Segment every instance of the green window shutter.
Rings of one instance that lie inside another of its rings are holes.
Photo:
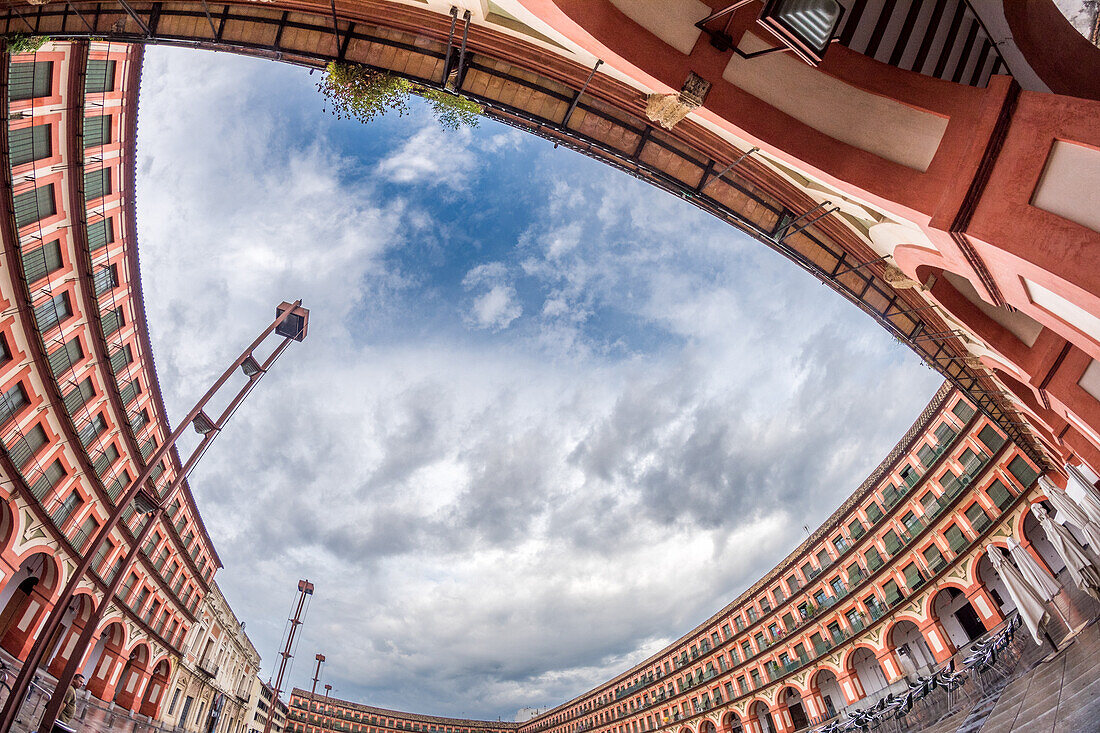
[[[47,438],[44,430],[40,424],[30,429],[25,435],[17,435],[10,445],[4,445],[10,457],[17,468],[23,468],[40,448],[47,443]]]
[[[882,566],[883,562],[880,554],[876,548],[870,548],[865,554],[868,570],[873,572]]]
[[[872,523],[876,523],[881,520],[884,515],[880,506],[876,503],[873,502],[865,509],[869,519]]]
[[[28,284],[33,284],[47,276],[48,274],[61,268],[62,262],[59,239],[34,249],[23,252],[22,259],[25,278]]]
[[[94,460],[94,465],[97,475],[102,478],[110,468],[113,463],[120,456],[116,447],[112,444]]]
[[[940,551],[936,545],[931,545],[922,552],[933,573],[938,572],[946,563]]]
[[[121,306],[113,310],[108,311],[101,316],[101,323],[103,335],[108,338],[120,329],[125,324],[125,320]]]
[[[923,445],[918,452],[918,457],[922,465],[926,467],[930,467],[937,457],[936,452],[930,445]]]
[[[998,479],[987,489],[987,493],[999,509],[1003,511],[1012,503],[1013,497],[1004,484]]]
[[[150,437],[145,443],[140,446],[140,450],[143,457],[144,458],[148,459],[151,454],[157,449],[157,443],[155,437]]]
[[[884,537],[884,541],[887,552],[893,555],[901,548],[902,544],[898,536],[894,530],[888,530]]]
[[[987,425],[979,432],[978,439],[989,449],[990,453],[994,453],[1004,444],[1005,440],[992,426]]]
[[[53,183],[38,188],[18,194],[13,197],[13,207],[17,227],[21,229],[30,224],[49,217],[56,213]]]
[[[87,226],[87,231],[89,250],[94,251],[99,249],[114,241],[112,221],[112,218],[106,218],[94,222],[90,222]]]
[[[55,460],[35,482],[31,486],[31,492],[40,503],[53,487],[57,485],[65,475],[65,471],[59,461]]]
[[[116,350],[110,357],[112,372],[116,374],[123,369],[133,361],[132,348],[128,344],[121,348]]]
[[[56,378],[67,371],[80,361],[84,355],[78,338],[74,338],[49,354],[48,359],[51,371]]]
[[[101,414],[91,419],[82,427],[78,431],[78,437],[82,445],[86,448],[94,441],[96,437],[104,431],[107,427],[106,422]]]
[[[964,400],[960,399],[951,410],[961,421],[966,422],[975,414],[975,409],[968,403]]]
[[[863,536],[865,532],[865,528],[858,518],[852,521],[848,526],[849,531],[853,540],[856,540]]]
[[[115,72],[116,62],[112,60],[100,60],[92,59],[87,62],[87,68],[85,87],[85,93],[101,93],[114,90],[115,82]]]
[[[16,101],[48,96],[51,90],[52,82],[52,61],[36,62],[12,63],[9,68],[9,100]]]
[[[989,517],[979,503],[974,503],[964,512],[976,532],[982,532],[991,522]]]
[[[1009,471],[1020,483],[1025,488],[1029,488],[1037,479],[1039,475],[1022,456],[1018,456],[1013,459],[1009,465]]]
[[[109,267],[103,268],[97,270],[94,276],[94,289],[97,297],[113,289],[118,286],[117,268],[114,264]]]
[[[85,148],[104,145],[111,142],[110,138],[111,126],[110,128],[111,115],[100,115],[85,117],[84,122],[83,139]]]
[[[37,325],[43,333],[49,330],[72,315],[72,311],[67,293],[63,293],[35,307],[34,314]]]
[[[899,587],[895,581],[891,579],[883,587],[886,603],[891,606],[903,599]]]
[[[967,545],[967,540],[960,528],[953,524],[945,531],[944,535],[953,551],[957,552]]]
[[[139,387],[138,382],[135,380],[125,384],[125,385],[120,388],[120,395],[124,405],[128,405],[135,400],[139,392]]]
[[[12,130],[9,134],[9,143],[10,163],[12,167],[47,158],[52,154],[50,131],[50,124],[41,124]]]
[[[84,177],[84,187],[85,201],[89,202],[111,193],[110,168],[103,168],[95,170],[86,171]]]
[[[936,439],[940,445],[944,445],[950,442],[955,437],[956,432],[952,426],[945,422],[940,424],[935,430],[935,435]]]
[[[73,415],[94,396],[95,391],[90,378],[87,378],[65,395],[63,399],[66,408],[69,414]]]

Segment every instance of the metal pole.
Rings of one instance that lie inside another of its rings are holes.
[[[301,619],[306,597],[313,594],[314,585],[307,580],[299,580],[298,585],[299,596],[296,609],[293,617],[290,621],[291,625],[284,650],[280,653],[281,659],[273,692],[273,699],[267,714],[263,733],[270,733],[274,710],[277,706],[287,662],[292,656],[293,644],[298,628],[303,623]]]
[[[252,357],[252,353],[267,336],[299,309],[302,300],[298,300],[291,306],[284,309],[278,316],[214,384],[169,437],[149,458],[143,471],[121,496],[103,526],[99,529],[62,590],[13,683],[0,717],[0,733],[10,731],[44,655],[49,641],[56,633],[62,622],[64,614],[79,584],[87,574],[97,552],[118,524],[125,509],[143,489],[156,465],[200,413],[207,403],[240,365]]]
[[[315,657],[317,663],[310,695],[310,703],[313,702],[317,684],[319,681],[320,672],[322,664],[325,662],[325,655],[318,653]]]
[[[39,723],[38,730],[51,730],[64,701],[64,695],[78,669],[111,600],[115,598],[123,578],[133,563],[141,546],[145,542],[153,527],[165,512],[166,508],[180,491],[182,484],[241,403],[282,353],[292,339],[287,336],[265,361],[259,365],[259,370],[250,375],[248,381],[223,411],[183,466],[150,516],[113,578],[102,602],[93,611],[72,651]]]
[[[330,695],[332,688],[331,684],[324,685],[325,691],[324,715],[322,718],[322,733],[327,729],[328,725],[327,725],[329,714]]]

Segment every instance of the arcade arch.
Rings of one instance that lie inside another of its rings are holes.
[[[92,694],[101,699],[107,699],[113,691],[111,687],[116,679],[112,674],[118,667],[117,663],[122,657],[127,638],[123,624],[118,620],[113,620],[105,625],[83,666],[87,688]]]
[[[60,626],[54,637],[49,648],[43,658],[46,662],[49,673],[55,675],[60,674],[66,663],[78,638],[95,609],[96,605],[95,601],[91,595],[83,591],[74,595],[67,608]]]
[[[819,669],[811,679],[811,693],[819,698],[824,709],[825,718],[835,717],[839,709],[845,707],[845,700],[836,674],[831,669]]]
[[[58,586],[59,570],[53,557],[47,552],[42,551],[31,554],[25,558],[0,592],[0,647],[17,656],[21,656],[37,624],[47,608]]]
[[[939,621],[952,645],[957,649],[965,646],[985,633],[985,629],[977,612],[963,593],[957,588],[950,586],[936,592],[931,605],[932,615]]]
[[[722,729],[721,733],[744,733],[740,717],[732,711],[725,714],[722,719]]]
[[[858,646],[848,656],[847,669],[854,674],[863,692],[864,697],[884,690],[888,685],[888,680],[873,650],[864,646]]]
[[[809,726],[809,715],[804,705],[801,694],[798,690],[791,686],[788,686],[781,691],[779,695],[779,703],[786,708],[792,725],[796,731]]]
[[[152,676],[147,684],[138,713],[153,718],[157,717],[163,697],[171,676],[171,669],[168,659],[162,658],[153,668]]]
[[[895,623],[887,635],[887,641],[894,649],[901,668],[901,673],[907,676],[918,673],[925,668],[934,664],[935,660],[926,640],[921,633],[916,623],[906,618]]]
[[[114,697],[114,702],[121,707],[128,709],[135,707],[135,700],[141,692],[140,686],[146,675],[150,656],[149,647],[143,642],[138,642],[128,655],[117,684]]]
[[[763,733],[778,733],[778,729],[774,720],[773,713],[765,702],[761,700],[757,700],[748,708],[749,716],[748,721],[751,729],[755,722],[755,728]]]

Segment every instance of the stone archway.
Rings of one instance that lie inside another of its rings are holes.
[[[727,712],[722,719],[722,733],[744,733],[744,731],[740,717],[735,712]]]
[[[965,646],[985,634],[985,628],[977,612],[960,589],[948,586],[935,594],[931,605],[932,615],[939,621],[952,645],[957,649]]]
[[[94,599],[90,594],[81,592],[75,595],[68,605],[61,625],[55,635],[50,647],[43,657],[47,666],[48,672],[56,677],[61,673],[71,654],[78,638],[95,609],[96,603]]]
[[[893,625],[887,636],[888,643],[895,649],[897,657],[902,667],[901,671],[906,676],[919,673],[924,668],[935,664],[935,658],[927,642],[915,622],[907,619],[902,619]]]
[[[1005,587],[1003,581],[993,568],[992,562],[986,554],[982,553],[978,562],[976,570],[976,579],[986,588],[1002,614],[1006,616],[1016,609],[1015,603]]]
[[[811,694],[818,699],[821,718],[823,720],[835,717],[840,709],[845,706],[845,699],[836,674],[828,669],[819,669],[811,679]]]
[[[149,647],[144,643],[138,643],[129,654],[121,674],[115,691],[114,702],[121,707],[128,709],[135,707],[135,703],[141,692],[140,685],[148,672],[147,668],[150,660],[150,654]]]
[[[756,700],[749,708],[749,716],[747,721],[751,730],[754,730],[760,733],[779,733],[773,713],[767,704],[761,700]]]
[[[120,665],[126,641],[126,633],[121,621],[115,620],[107,624],[102,630],[96,643],[89,654],[84,664],[85,676],[87,680],[87,688],[91,694],[102,700],[109,701],[113,699],[114,687],[112,682],[114,670]]]
[[[33,638],[34,631],[39,621],[49,607],[59,580],[59,574],[55,559],[46,552],[37,552],[24,559],[0,592],[0,647],[18,657],[22,657]]]
[[[859,646],[849,654],[847,662],[848,669],[856,676],[865,696],[879,692],[887,688],[889,683],[886,674],[873,651],[867,647]]]
[[[148,683],[138,712],[153,718],[157,717],[165,691],[169,682],[171,672],[169,663],[167,659],[162,659],[154,666],[152,676]]]
[[[793,687],[789,686],[780,691],[778,699],[780,704],[786,707],[792,725],[794,730],[800,730],[809,726],[810,722],[810,715],[803,702],[801,693]]]

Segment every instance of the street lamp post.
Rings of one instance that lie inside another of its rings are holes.
[[[97,531],[62,591],[25,660],[0,715],[0,731],[10,731],[48,645],[60,626],[64,613],[81,581],[85,578],[99,549],[118,524],[127,506],[139,496],[154,511],[113,579],[110,588],[87,623],[44,712],[39,730],[50,731],[67,689],[94,633],[96,623],[112,600],[121,580],[144,540],[169,499],[174,495],[190,471],[256,383],[292,340],[301,341],[305,336],[309,314],[299,300],[292,304],[284,302],[277,307],[275,319],[218,379],[161,446],[150,455],[142,472],[121,496],[102,527]],[[156,465],[175,444],[189,425],[205,436],[162,498],[145,490],[145,485]],[[242,368],[249,380],[216,420],[212,420],[203,410],[238,367]],[[284,339],[262,364],[252,354],[273,331]]]
[[[322,718],[322,733],[325,731],[328,726],[326,725],[329,717],[329,703],[332,686],[331,684],[324,684],[325,693],[324,715]]]
[[[326,660],[325,656],[319,652],[315,657],[317,663],[310,696],[310,705],[313,702],[317,684],[318,684],[320,676],[321,666]]]

